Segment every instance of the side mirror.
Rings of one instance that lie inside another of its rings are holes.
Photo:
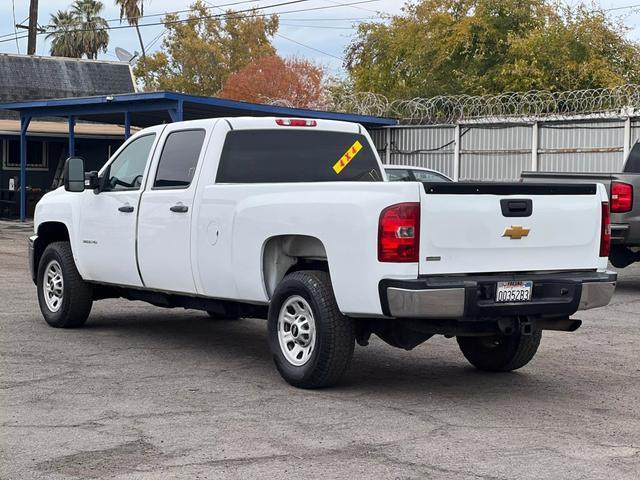
[[[66,191],[73,192],[80,192],[84,191],[85,187],[84,160],[80,157],[69,157],[66,161],[64,167],[64,186]]]

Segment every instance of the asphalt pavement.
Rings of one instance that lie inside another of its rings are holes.
[[[467,365],[454,339],[434,338],[410,352],[391,348],[375,337],[368,348],[357,347],[350,372],[338,387],[307,392],[288,386],[275,371],[266,342],[266,322],[259,320],[228,321],[211,319],[201,312],[161,309],[139,302],[108,300],[97,302],[84,329],[62,330],[47,327],[39,312],[35,290],[27,271],[26,240],[30,230],[15,223],[0,222],[0,479],[129,479],[308,478],[523,479],[640,479],[640,264],[622,270],[612,305],[578,314],[585,324],[575,333],[545,332],[537,356],[526,368],[507,374],[484,374]]]

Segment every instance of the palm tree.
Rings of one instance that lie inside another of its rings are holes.
[[[51,14],[50,27],[53,31],[45,37],[52,40],[50,52],[51,56],[58,56],[78,58],[82,57],[83,51],[79,37],[79,32],[74,31],[80,28],[76,17],[71,12],[59,10],[56,14]]]
[[[77,19],[80,25],[79,32],[80,41],[82,45],[83,52],[90,59],[96,59],[99,52],[106,52],[109,40],[108,27],[108,23],[100,14],[104,8],[104,4],[96,0],[76,0],[71,9],[73,14]]]
[[[144,0],[115,0],[115,5],[120,7],[120,21],[122,22],[123,18],[126,18],[129,25],[135,26],[137,33],[141,49],[143,60],[146,54],[145,48],[139,27],[139,18],[144,15]]]

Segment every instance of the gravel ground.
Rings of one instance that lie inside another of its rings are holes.
[[[509,374],[483,374],[467,365],[454,340],[435,338],[410,352],[394,349],[375,339],[368,348],[357,347],[351,370],[339,387],[317,391],[296,390],[281,381],[268,352],[265,323],[259,320],[217,321],[200,312],[158,309],[140,302],[109,300],[96,303],[85,328],[65,331],[49,328],[40,317],[34,287],[27,273],[26,239],[30,231],[13,223],[0,223],[0,479],[46,479],[303,478],[570,479],[640,479],[640,265],[623,270],[612,305],[579,314],[585,325],[575,333],[545,332],[539,354],[525,369]]]

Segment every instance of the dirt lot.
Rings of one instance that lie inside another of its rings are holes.
[[[96,303],[86,328],[65,331],[48,328],[38,312],[35,289],[27,273],[26,243],[29,231],[14,224],[0,223],[0,479],[182,478],[298,478],[577,479],[640,479],[640,266],[623,270],[614,301],[609,307],[580,314],[586,324],[576,333],[545,332],[540,352],[530,365],[513,374],[482,374],[468,366],[453,340],[436,338],[410,352],[393,349],[375,339],[368,348],[357,347],[350,373],[338,388],[307,392],[287,386],[275,371],[268,350],[263,320],[216,321],[199,312],[159,309],[142,303],[111,300]]]

